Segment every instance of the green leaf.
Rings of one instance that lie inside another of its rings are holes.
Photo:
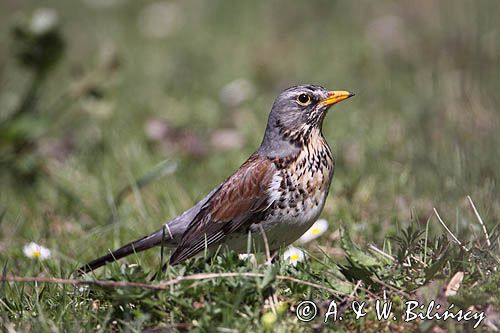
[[[353,289],[353,285],[350,283],[343,281],[339,279],[330,279],[328,282],[331,288],[340,292],[344,294],[349,294],[351,293]]]
[[[270,265],[266,270],[264,273],[264,276],[258,285],[261,290],[265,289],[266,288],[272,283],[275,281],[277,273],[278,273],[278,269],[277,265]]]
[[[443,253],[440,258],[429,267],[425,269],[425,274],[426,282],[430,281],[436,274],[436,273],[442,269],[447,262],[448,260],[448,247]]]
[[[353,243],[347,230],[343,228],[341,230],[341,244],[342,248],[345,252],[348,259],[357,264],[364,267],[380,267],[384,265],[379,259],[372,256],[362,251]]]

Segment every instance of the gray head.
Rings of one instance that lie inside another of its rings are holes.
[[[354,95],[347,91],[329,91],[320,86],[312,85],[299,85],[287,89],[281,92],[276,99],[272,107],[263,141],[258,151],[270,157],[282,157],[288,155],[308,142],[309,137],[313,132],[320,133],[323,121],[328,109],[335,104]]]

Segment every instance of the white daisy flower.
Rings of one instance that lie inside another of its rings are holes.
[[[33,242],[31,242],[23,247],[23,253],[24,253],[26,257],[31,258],[40,259],[38,260],[43,260],[47,259],[51,257],[51,252],[49,249],[42,246]]]
[[[311,241],[317,238],[321,235],[325,233],[328,228],[328,221],[324,219],[319,219],[299,238],[298,242],[303,244]]]
[[[287,250],[284,252],[283,256],[284,260],[289,262],[290,263],[294,266],[296,266],[298,262],[300,262],[304,260],[306,256],[304,251],[298,248],[291,246],[289,246]]]

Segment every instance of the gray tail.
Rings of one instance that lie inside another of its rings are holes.
[[[164,228],[163,228],[149,235],[129,243],[112,252],[108,254],[93,260],[79,268],[77,271],[77,274],[82,274],[87,273],[96,269],[110,262],[116,261],[133,253],[138,253],[156,246],[161,244],[163,240],[168,240],[170,239],[169,235]]]

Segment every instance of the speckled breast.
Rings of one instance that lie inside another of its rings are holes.
[[[270,195],[274,200],[267,212],[265,219],[260,223],[266,232],[271,250],[287,245],[293,242],[303,234],[318,218],[324,206],[334,171],[334,161],[329,147],[323,137],[318,135],[311,140],[297,155],[274,161],[279,171],[276,175],[270,190]],[[254,232],[259,228],[255,223],[250,229]]]

